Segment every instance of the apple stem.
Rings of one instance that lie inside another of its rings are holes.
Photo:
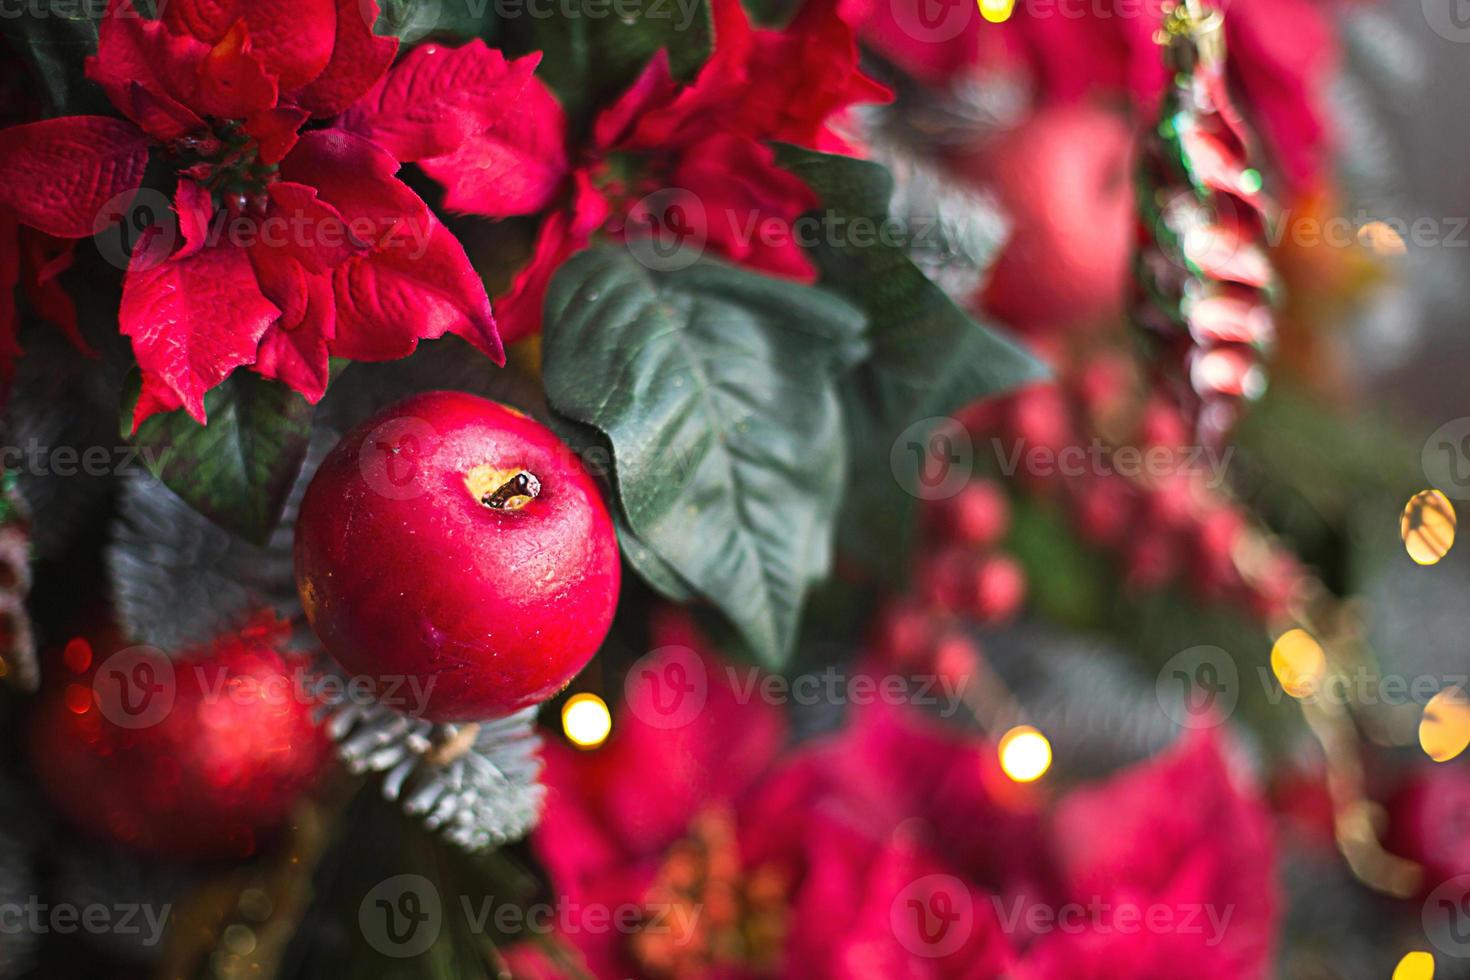
[[[518,472],[512,477],[493,491],[482,496],[480,501],[483,505],[500,510],[511,510],[518,509],[539,495],[541,488],[540,481],[533,475],[523,470]],[[527,498],[522,503],[511,506],[512,502],[518,498]]]

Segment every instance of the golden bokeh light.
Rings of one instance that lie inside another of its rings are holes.
[[[1413,951],[1406,954],[1399,962],[1392,975],[1392,980],[1433,980],[1435,969],[1435,962],[1431,953],[1423,951]]]
[[[612,726],[611,714],[604,700],[592,693],[579,693],[570,698],[564,705],[561,713],[563,729],[569,741],[581,748],[590,749],[600,746],[609,736]]]
[[[1016,0],[977,0],[980,13],[987,22],[999,24],[1008,20],[1012,15]]]
[[[1274,644],[1270,656],[1270,662],[1274,674],[1284,690],[1294,698],[1306,698],[1316,692],[1326,672],[1327,663],[1324,651],[1316,639],[1305,630],[1297,628],[1283,633]]]
[[[1029,725],[1021,725],[1011,729],[1002,736],[999,745],[999,756],[1002,769],[1008,778],[1019,783],[1033,782],[1041,778],[1049,769],[1052,761],[1052,751],[1049,741],[1041,732]]]
[[[1440,691],[1425,706],[1419,727],[1419,741],[1424,753],[1437,762],[1447,762],[1459,756],[1470,744],[1470,701],[1460,687],[1454,687]]]
[[[1437,490],[1425,490],[1412,497],[1406,505],[1401,518],[1401,536],[1409,556],[1419,565],[1433,565],[1443,558],[1450,550],[1454,542],[1457,520],[1454,508],[1444,494]]]

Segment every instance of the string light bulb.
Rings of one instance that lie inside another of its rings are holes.
[[[1319,642],[1306,630],[1295,628],[1283,633],[1273,645],[1270,657],[1272,670],[1285,692],[1294,698],[1303,699],[1314,694],[1326,672],[1326,656]]]
[[[1012,15],[1016,0],[977,0],[979,11],[983,19],[990,23],[1000,24],[1008,20]]]
[[[1049,770],[1052,760],[1052,751],[1049,741],[1040,731],[1030,725],[1020,725],[1012,728],[1003,735],[999,743],[999,757],[1002,770],[1008,778],[1019,783],[1030,783],[1039,779]]]
[[[580,748],[593,749],[604,743],[610,734],[612,726],[611,714],[604,700],[595,694],[583,692],[572,696],[563,706],[561,714],[563,730],[568,740]]]
[[[1433,980],[1435,969],[1435,962],[1431,953],[1424,951],[1413,951],[1404,955],[1395,968],[1391,980]]]
[[[1419,565],[1433,565],[1443,558],[1453,546],[1457,521],[1455,510],[1444,494],[1438,490],[1426,490],[1414,495],[1406,505],[1401,518],[1401,536],[1409,556]]]
[[[1470,744],[1470,701],[1458,686],[1439,691],[1425,706],[1418,731],[1421,748],[1434,762],[1447,762],[1459,756]]]

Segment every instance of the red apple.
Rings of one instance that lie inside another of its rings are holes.
[[[350,432],[327,457],[305,494],[295,533],[297,587],[308,618],[325,648],[349,673],[374,679],[383,702],[434,721],[485,721],[543,701],[565,686],[598,650],[611,624],[618,598],[621,567],[614,529],[598,488],[574,453],[548,429],[514,409],[465,393],[433,392],[414,396],[385,410]]]
[[[1117,113],[1095,106],[1073,105],[1042,108],[1016,129],[958,155],[952,163],[968,179],[993,191],[1012,221],[1012,234],[979,298],[984,309],[1027,333],[1047,333],[1114,319],[1122,313],[1131,262],[1134,222],[1130,128]]]

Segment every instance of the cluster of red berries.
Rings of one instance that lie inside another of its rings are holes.
[[[964,622],[998,624],[1012,619],[1024,603],[1027,582],[1019,562],[999,549],[1010,525],[1010,509],[1005,490],[995,481],[976,479],[953,496],[928,503],[922,527],[924,537],[910,590],[888,607],[880,618],[876,647],[895,669],[933,671],[945,676],[964,677],[972,674],[978,651],[961,626]]]
[[[1194,443],[1191,427],[1173,400],[1145,386],[1133,357],[1109,350],[1078,359],[1073,369],[1059,368],[1057,383],[1028,388],[1006,399],[973,407],[961,418],[978,445],[995,446],[997,458],[1016,464],[1015,479],[1029,494],[1061,500],[1081,537],[1117,557],[1129,588],[1154,591],[1176,581],[1184,582],[1201,600],[1227,602],[1265,621],[1287,613],[1304,573],[1294,556],[1277,546],[1232,501],[1225,486],[1230,457],[1226,451]]]

